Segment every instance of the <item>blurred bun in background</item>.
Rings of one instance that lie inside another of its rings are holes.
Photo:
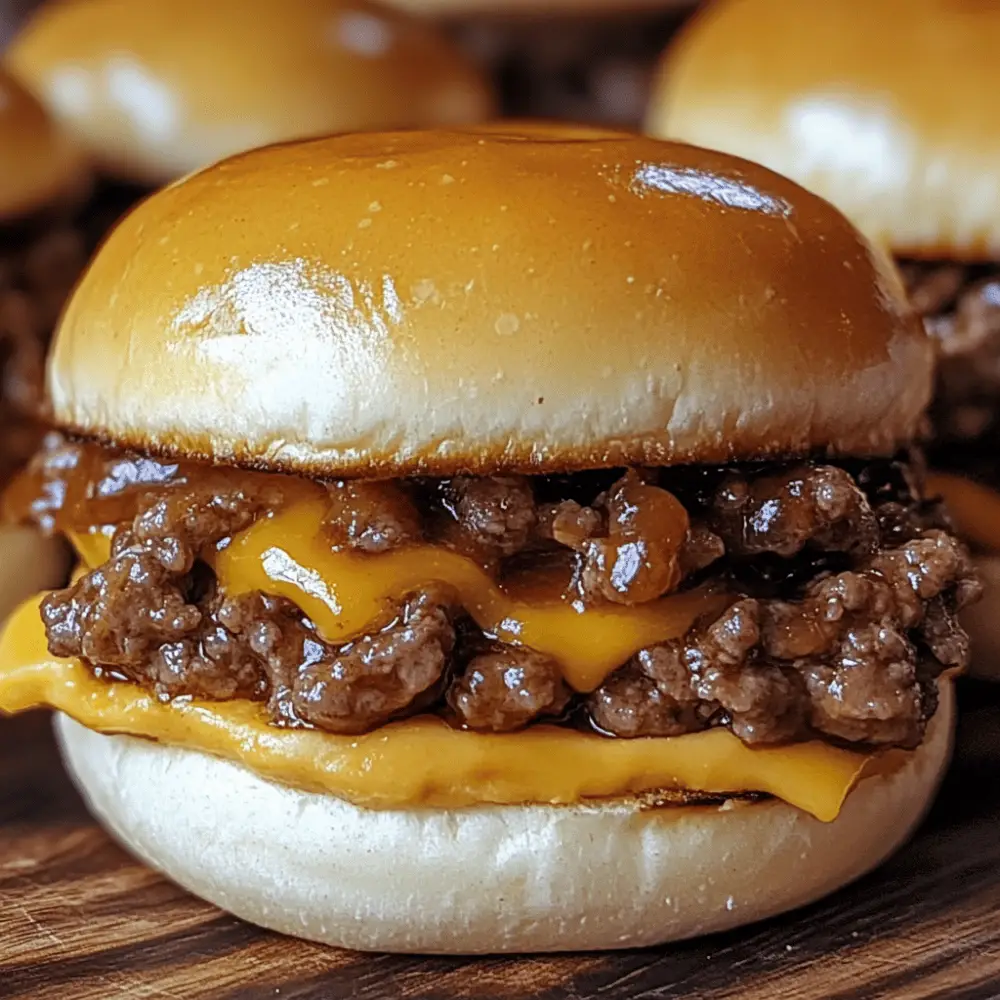
[[[78,146],[53,122],[40,103],[21,85],[6,73],[0,71],[0,225],[8,224],[31,215],[46,207],[79,200],[89,183],[85,160]]]
[[[1000,102],[995,98],[1000,82],[1000,3],[947,0],[828,0],[818,4],[793,0],[725,0],[707,6],[683,31],[660,65],[646,121],[648,132],[736,153],[787,175],[834,202],[871,237],[907,257],[1000,260]]]
[[[27,22],[6,53],[7,65],[83,144],[102,173],[121,181],[154,187],[231,154],[257,146],[316,134],[393,127],[469,124],[490,116],[495,108],[490,86],[469,60],[433,26],[398,12],[357,0],[78,0],[42,5]]]

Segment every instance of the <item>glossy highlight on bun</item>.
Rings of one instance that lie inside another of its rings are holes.
[[[122,445],[308,474],[448,475],[458,471],[547,471],[615,465],[726,461],[809,454],[886,455],[911,441],[931,390],[931,344],[909,311],[893,268],[827,203],[767,169],[721,154],[612,131],[509,124],[477,130],[344,135],[244,153],[167,188],[140,205],[110,236],[76,290],[57,333],[48,375],[54,420],[68,429]]]
[[[1000,102],[990,97],[1000,88],[1000,4],[949,0],[719,0],[695,16],[664,55],[645,122],[650,133],[705,145],[755,160],[790,177],[838,205],[868,235],[901,256],[995,261],[1000,255]]]

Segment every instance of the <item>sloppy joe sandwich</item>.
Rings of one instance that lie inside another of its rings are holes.
[[[162,191],[139,206],[108,238],[64,313],[47,372],[55,432],[5,498],[9,516],[72,540],[82,565],[72,585],[26,602],[0,641],[0,708],[55,707],[67,762],[95,812],[130,849],[192,891],[249,920],[307,938],[358,948],[461,953],[638,946],[733,927],[810,901],[871,869],[906,837],[930,801],[950,751],[953,673],[965,666],[968,642],[954,615],[979,591],[968,554],[927,489],[915,439],[932,386],[932,348],[890,264],[828,203],[763,168],[722,154],[605,130],[541,127],[348,135],[243,153]]]

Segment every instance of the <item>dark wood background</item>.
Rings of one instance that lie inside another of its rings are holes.
[[[963,719],[957,760],[934,811],[915,841],[881,871],[821,904],[746,930],[676,946],[632,952],[519,959],[428,959],[343,953],[261,932],[198,902],[130,859],[95,826],[61,770],[45,715],[0,720],[0,997],[69,1000],[235,998],[518,998],[739,998],[743,1000],[953,997],[959,1000],[1000,997],[1000,689],[969,683],[962,690]]]

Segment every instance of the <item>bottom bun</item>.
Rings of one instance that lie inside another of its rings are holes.
[[[35,593],[65,584],[68,578],[70,563],[68,550],[60,539],[44,536],[34,529],[25,527],[3,526],[0,530],[0,621],[4,618],[19,604]]]
[[[983,598],[961,612],[961,622],[969,635],[972,647],[972,657],[968,674],[983,679],[1000,681],[1000,556],[982,556],[976,558],[976,566],[984,586]]]
[[[632,800],[573,806],[487,806],[457,810],[368,811],[324,794],[303,792],[264,780],[241,766],[200,753],[122,736],[99,735],[60,715],[56,726],[68,765],[93,811],[134,854],[199,896],[255,924],[307,939],[356,949],[459,954],[600,949],[645,946],[731,928],[809,903],[869,871],[904,841],[929,805],[950,756],[954,714],[951,684],[943,684],[941,704],[923,745],[891,774],[867,778],[851,793],[837,821],[827,824],[777,800],[647,808]]]

